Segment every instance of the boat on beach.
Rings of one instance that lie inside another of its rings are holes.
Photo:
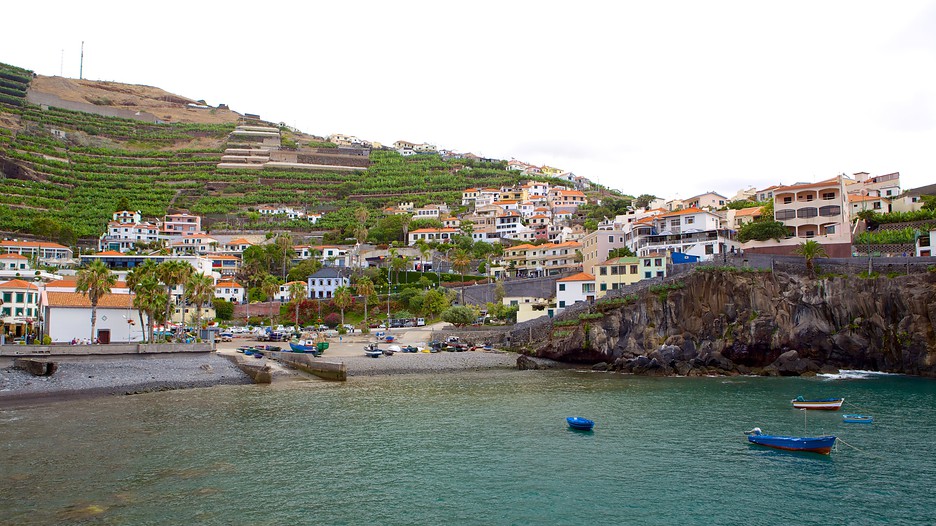
[[[589,431],[593,429],[595,423],[591,420],[581,417],[571,416],[566,418],[569,427],[574,430],[585,431]]]
[[[799,396],[791,401],[793,407],[799,409],[822,410],[839,410],[844,402],[844,398],[805,399],[801,396]]]
[[[833,435],[814,437],[802,437],[764,434],[760,428],[755,428],[748,432],[748,441],[754,444],[781,450],[809,452],[821,454],[830,454],[837,438]]]
[[[309,353],[319,357],[328,347],[328,342],[317,342],[313,340],[301,340],[297,342],[290,341],[289,345],[292,351],[298,353]]]
[[[869,415],[851,414],[843,414],[843,423],[860,423],[869,424],[873,423],[873,417]]]

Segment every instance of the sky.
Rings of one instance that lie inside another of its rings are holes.
[[[765,2],[707,0],[579,2],[540,0],[290,2],[242,4],[235,2],[127,2],[46,0],[39,11],[32,2],[16,2],[3,7],[4,18],[20,22],[4,25],[0,37],[0,61],[45,74],[78,78],[84,41],[83,78],[156,86],[173,93],[289,125],[318,136],[341,133],[387,144],[403,140],[492,157],[560,168],[631,195],[685,198],[713,190],[730,198],[743,188],[818,181],[841,173],[900,174],[904,190],[936,183],[936,1],[906,0],[895,2],[848,0]]]

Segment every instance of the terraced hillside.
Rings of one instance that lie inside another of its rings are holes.
[[[403,201],[413,201],[418,205],[442,201],[458,206],[463,188],[471,186],[497,186],[516,183],[520,177],[501,162],[484,163],[468,160],[444,160],[435,155],[404,157],[392,151],[372,151],[368,169],[350,171],[264,170],[218,169],[224,148],[243,146],[242,139],[228,141],[235,123],[155,123],[30,104],[25,98],[33,74],[20,68],[0,64],[0,230],[6,234],[35,234],[68,244],[74,236],[89,240],[102,233],[108,220],[122,202],[151,219],[172,211],[184,211],[207,216],[208,229],[220,222],[226,227],[310,229],[308,222],[286,220],[275,222],[254,212],[260,205],[285,205],[326,213],[316,228],[335,231],[336,236],[349,235],[355,225],[352,210],[363,205],[374,210]],[[309,137],[281,127],[287,144],[301,146]]]

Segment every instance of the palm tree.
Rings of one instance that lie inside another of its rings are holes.
[[[210,303],[214,295],[214,280],[211,275],[200,273],[194,273],[187,279],[186,295],[186,299],[195,304],[196,310],[196,334],[200,327],[202,307],[206,304]]]
[[[103,262],[99,260],[95,260],[77,273],[77,282],[76,291],[87,295],[91,304],[91,338],[93,342],[95,338],[97,315],[97,306],[101,298],[110,292],[112,286],[116,284],[117,278]]]
[[[273,328],[273,319],[272,302],[279,289],[279,282],[276,277],[268,274],[263,279],[261,283],[261,289],[268,299],[268,309],[270,316],[270,327],[271,333]]]
[[[276,239],[275,243],[277,247],[277,253],[280,258],[282,266],[282,278],[285,282],[288,266],[288,262],[295,253],[291,234],[287,232],[280,234]]]
[[[461,304],[464,305],[464,275],[466,270],[470,267],[471,261],[470,255],[464,249],[458,249],[453,253],[452,260],[452,267],[461,274]]]
[[[146,330],[146,340],[151,342],[154,341],[153,334],[156,317],[164,314],[165,306],[168,301],[164,288],[155,275],[144,275],[138,283],[134,291],[135,295],[133,303],[134,308],[138,309],[141,314],[146,313],[147,317]]]
[[[289,291],[291,301],[295,302],[295,317],[294,322],[296,329],[299,326],[298,321],[300,299],[306,297],[306,283],[299,281],[295,281],[290,284]]]
[[[130,291],[136,295],[140,294],[140,288],[141,284],[146,278],[151,277],[155,278],[156,272],[156,265],[152,260],[146,259],[144,263],[130,270],[127,274],[125,280]],[[134,301],[134,307],[138,309],[141,329],[144,327],[144,320],[143,318],[144,310],[137,306],[137,299],[135,296]],[[146,334],[144,331],[144,341],[146,338]],[[146,302],[141,300],[141,304]]]
[[[180,260],[170,260],[160,263],[157,267],[157,274],[159,278],[165,285],[168,299],[166,306],[166,325],[172,321],[170,310],[173,306],[172,295],[172,289],[176,286],[184,284],[188,277],[194,270],[190,264]]]
[[[813,240],[807,240],[796,247],[793,252],[794,254],[803,256],[805,261],[807,271],[810,275],[814,275],[814,259],[822,257],[828,257],[821,244]]]
[[[355,286],[356,291],[358,295],[363,296],[364,306],[364,324],[367,325],[368,317],[367,310],[370,297],[374,295],[375,291],[373,282],[365,276],[360,278],[359,278]]]
[[[341,312],[341,325],[344,326],[345,322],[344,315],[346,307],[347,308],[351,305],[353,300],[351,288],[347,286],[341,285],[334,290],[333,300],[336,306],[338,306]]]

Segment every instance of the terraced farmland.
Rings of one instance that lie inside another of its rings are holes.
[[[11,233],[37,233],[37,220],[49,219],[86,239],[98,237],[122,199],[146,218],[158,218],[170,211],[183,210],[208,217],[208,228],[213,220],[224,220],[246,228],[275,228],[310,229],[307,222],[259,218],[252,211],[262,205],[288,205],[309,211],[324,210],[326,214],[316,228],[349,231],[355,227],[353,215],[345,212],[363,205],[374,210],[403,201],[413,201],[418,205],[443,202],[458,206],[463,188],[474,186],[498,186],[518,183],[519,175],[507,170],[503,162],[484,163],[468,160],[444,160],[435,155],[404,157],[392,151],[372,151],[370,168],[352,172],[288,170],[241,170],[216,168],[235,124],[160,124],[29,104],[24,98],[32,75],[28,70],[0,65],[0,219],[0,231]],[[372,222],[380,214],[372,212]]]

